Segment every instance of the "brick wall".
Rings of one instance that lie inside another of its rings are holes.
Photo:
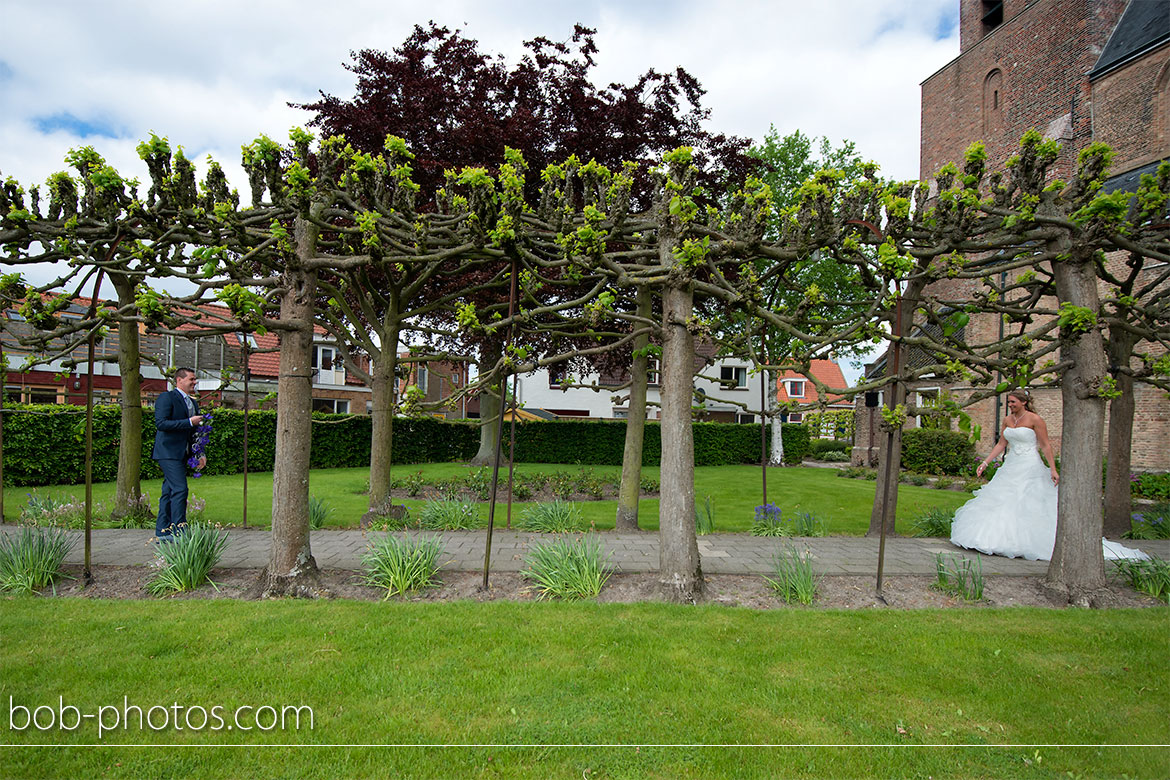
[[[1016,150],[1020,136],[1033,126],[1049,137],[1061,140],[1064,147],[1053,174],[1066,180],[1074,169],[1077,151],[1090,141],[1092,133],[1091,91],[1086,75],[1095,63],[1125,5],[1124,0],[1045,0],[1005,2],[1003,23],[985,36],[974,32],[982,26],[982,0],[961,0],[961,55],[923,82],[920,173],[928,179],[947,162],[960,161],[967,146],[980,139],[987,144],[989,165],[997,167]]]

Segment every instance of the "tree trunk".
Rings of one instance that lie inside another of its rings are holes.
[[[313,302],[317,274],[291,262],[285,273],[285,285],[281,299],[280,318],[286,322],[303,323],[303,328],[281,331],[278,389],[271,537],[272,541],[269,564],[260,577],[261,594],[265,597],[286,596],[314,597],[321,594],[316,563],[311,553],[308,506],[310,463],[312,386],[311,379]],[[312,256],[316,245],[316,228],[298,216],[294,227],[298,257],[301,261]]]
[[[687,322],[693,313],[693,290],[689,287],[668,286],[663,293],[663,354],[661,370],[662,386],[660,532],[660,573],[664,595],[670,601],[693,604],[704,589],[694,523],[694,453],[691,411],[693,394],[694,354],[693,336],[687,328]]]
[[[480,393],[480,413],[481,421],[479,450],[469,463],[473,466],[485,466],[494,464],[496,448],[499,438],[501,419],[503,384],[502,379]],[[481,370],[492,370],[502,355],[501,347],[494,345],[484,347],[480,366]]]
[[[766,369],[762,371],[762,379],[768,388],[766,395],[767,411],[772,412],[771,423],[771,445],[768,463],[773,466],[783,466],[784,460],[784,448],[782,430],[782,422],[780,416],[776,413],[778,409],[777,395],[775,386],[768,384],[769,373]]]
[[[399,333],[397,327],[385,330],[379,360],[372,366],[372,432],[370,461],[368,509],[379,511],[390,504],[394,407],[394,391]]]
[[[1116,377],[1116,389],[1121,394],[1109,402],[1108,455],[1105,490],[1104,521],[1104,535],[1117,539],[1131,529],[1132,502],[1130,477],[1135,400],[1133,377],[1123,372],[1117,372]],[[1114,333],[1108,345],[1108,361],[1113,366],[1128,367],[1136,339],[1131,333]]]
[[[648,357],[645,352],[649,342],[649,333],[634,338],[633,347],[635,354],[631,367],[631,385],[629,398],[621,482],[616,511],[615,530],[619,532],[638,532],[638,516],[646,414],[647,379]],[[637,290],[637,313],[640,318],[648,320],[652,314],[652,295],[649,289],[642,287]]]
[[[879,459],[874,501],[867,536],[880,536],[884,516],[887,537],[895,534],[896,514],[902,447],[902,429],[901,425],[893,431],[892,438],[887,432],[879,449]],[[918,280],[909,283],[902,293],[898,311],[895,315],[894,330],[898,336],[905,337],[911,332],[914,319],[925,285],[924,281]],[[901,350],[892,345],[887,358],[887,373],[896,379],[886,394],[886,407],[892,410],[906,402],[907,393],[905,384],[899,380],[902,369],[904,357]]]
[[[1058,501],[1057,537],[1046,580],[1049,589],[1066,597],[1069,603],[1080,606],[1093,606],[1101,603],[1105,585],[1104,566],[1101,538],[1103,524],[1101,482],[1101,459],[1103,451],[1105,405],[1098,392],[1107,369],[1103,338],[1096,326],[1080,333],[1061,331],[1061,357],[1074,363],[1062,376],[1061,480]],[[1098,295],[1091,257],[1073,257],[1053,262],[1058,300],[1098,312]],[[1066,243],[1059,250],[1068,251]]]
[[[141,392],[141,359],[138,326],[133,322],[120,322],[118,326],[119,348],[118,358],[122,389],[120,402],[121,408],[121,419],[115,503],[112,516],[116,519],[128,516],[141,499],[142,420],[143,414]],[[134,303],[134,282],[123,274],[110,274],[109,277],[114,285],[120,306]]]
[[[881,443],[879,447],[879,461],[877,467],[877,480],[875,484],[875,494],[867,536],[873,537],[880,536],[882,517],[886,517],[886,533],[888,537],[895,534],[896,516],[902,444],[902,430],[900,426],[893,431],[892,437],[883,430]],[[906,395],[904,383],[896,382],[892,392],[887,392],[887,408],[893,408],[905,402]],[[886,486],[889,482],[888,493]]]

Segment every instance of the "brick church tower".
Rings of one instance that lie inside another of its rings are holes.
[[[960,50],[956,58],[922,82],[920,178],[929,183],[947,161],[961,165],[965,150],[975,141],[986,143],[989,170],[999,169],[1017,149],[1021,135],[1032,127],[1063,146],[1051,176],[1068,181],[1074,174],[1078,152],[1095,140],[1109,144],[1116,152],[1105,191],[1135,190],[1141,174],[1152,172],[1161,160],[1170,159],[1170,0],[957,0],[960,5]],[[1138,384],[1131,464],[1136,470],[1170,470],[1170,403],[1165,392]],[[990,451],[1002,419],[1000,405],[988,399],[967,410],[984,431],[978,451]],[[1037,411],[1044,417],[1058,449],[1061,422],[1059,390],[1037,393]],[[926,379],[916,383],[920,401],[945,389],[961,398],[969,389]],[[970,319],[968,338],[988,337],[1000,323],[992,314]],[[884,360],[878,360],[867,374],[884,372]],[[856,462],[866,457],[855,450]]]

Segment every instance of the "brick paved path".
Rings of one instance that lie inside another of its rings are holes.
[[[843,536],[787,539],[755,537],[745,534],[712,534],[699,537],[698,544],[703,572],[713,574],[754,574],[770,572],[774,554],[789,544],[812,552],[815,571],[824,574],[875,574],[877,565],[878,539]],[[888,538],[884,570],[886,574],[933,574],[937,552],[981,558],[984,574],[1025,575],[1043,574],[1048,562],[1001,558],[960,550],[945,539]],[[96,529],[92,533],[92,564],[97,565],[144,565],[154,559],[152,530]],[[311,533],[311,548],[319,567],[359,570],[361,555],[381,533],[352,530],[319,530]],[[660,562],[657,532],[631,534],[599,533],[603,548],[619,572],[656,571]],[[220,566],[228,568],[260,568],[267,563],[271,536],[267,530],[232,529]],[[466,571],[482,570],[486,531],[423,533],[444,539],[443,563],[448,569]],[[556,535],[498,530],[493,531],[492,571],[520,571],[529,547]],[[1170,558],[1170,540],[1124,542],[1165,559]],[[83,532],[71,532],[78,541],[66,561],[79,564],[83,562]],[[17,526],[3,525],[0,533],[13,533]]]

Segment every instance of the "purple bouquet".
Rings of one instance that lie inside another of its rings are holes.
[[[198,469],[200,459],[204,456],[209,440],[212,427],[212,414],[209,412],[203,415],[202,423],[196,428],[191,448],[191,455],[187,461],[187,465],[194,470],[193,477],[198,478],[203,476]]]

